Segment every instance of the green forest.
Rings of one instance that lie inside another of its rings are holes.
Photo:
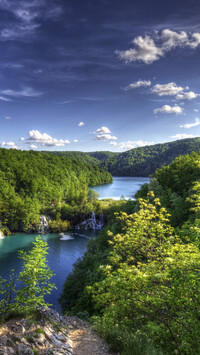
[[[200,138],[189,138],[167,143],[151,145],[132,149],[122,153],[116,153],[107,151],[103,152],[93,152],[89,153],[75,152],[53,152],[53,154],[65,156],[73,157],[79,160],[83,160],[89,163],[94,164],[110,172],[114,176],[130,176],[147,177],[152,174],[154,174],[157,169],[164,165],[166,166],[170,164],[176,157],[194,152],[198,152],[200,149]]]
[[[1,224],[0,229],[7,233],[15,231],[36,231],[40,221],[40,216],[43,214],[51,218],[50,226],[53,231],[58,231],[65,230],[70,227],[70,222],[77,216],[91,212],[94,208],[93,202],[94,198],[94,194],[88,189],[88,186],[107,183],[112,181],[112,175],[95,165],[91,165],[89,162],[78,160],[72,157],[62,156],[57,156],[49,153],[45,153],[30,151],[24,151],[0,149],[0,218]]]
[[[88,249],[83,258],[75,263],[73,272],[67,277],[60,299],[61,306],[64,314],[75,314],[84,319],[91,321],[100,334],[110,343],[111,349],[125,355],[138,355],[179,354],[193,355],[200,354],[200,280],[199,276],[200,266],[200,153],[193,154],[178,157],[168,166],[157,170],[149,184],[144,185],[138,192],[136,201],[119,201],[111,208],[106,228],[102,230],[98,238],[89,242]]]

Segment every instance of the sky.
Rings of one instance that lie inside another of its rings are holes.
[[[108,150],[117,152],[141,146],[172,141],[179,139],[200,136],[200,2],[196,0],[185,1],[159,0],[38,0],[0,0],[0,146],[6,148],[42,150],[70,150],[89,151]]]

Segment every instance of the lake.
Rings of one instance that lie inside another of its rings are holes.
[[[99,195],[99,199],[108,198],[119,199],[123,195],[126,199],[133,198],[135,193],[137,192],[142,185],[149,182],[149,178],[145,177],[113,177],[113,183],[101,185],[100,185],[90,188],[97,191]]]
[[[56,284],[57,289],[52,291],[51,295],[46,296],[46,301],[53,304],[53,308],[60,312],[60,307],[58,301],[63,285],[68,274],[72,271],[73,265],[77,259],[82,257],[87,247],[87,243],[89,239],[98,237],[99,230],[72,230],[67,232],[66,233],[67,237],[63,238],[58,234],[48,234],[42,235],[42,239],[48,242],[49,249],[48,260],[49,267],[56,272],[51,281]],[[19,249],[23,249],[27,251],[32,247],[32,243],[35,239],[36,234],[15,233],[17,234],[0,239],[0,275],[7,278],[11,270],[14,268],[17,274],[21,268],[21,261],[17,256],[17,252]],[[112,198],[119,199],[123,193],[126,199],[131,198],[140,187],[143,184],[150,180],[147,178],[115,177],[114,176],[113,183],[95,187],[94,189],[100,194],[100,198]]]

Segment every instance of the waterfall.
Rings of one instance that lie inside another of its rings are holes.
[[[3,233],[0,229],[0,239],[3,239],[4,237]]]
[[[91,217],[87,218],[87,219],[76,226],[75,229],[86,229],[84,230],[91,229],[99,229],[99,230],[103,227],[105,222],[104,216],[105,215],[101,214],[97,217],[96,216],[94,211],[93,210]]]
[[[48,227],[48,219],[50,219],[45,216],[40,216],[40,221],[38,229],[38,233],[47,233],[49,228]]]

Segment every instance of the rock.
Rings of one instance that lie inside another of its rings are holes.
[[[34,355],[33,351],[31,350],[33,349],[31,349],[25,345],[21,343],[22,344],[18,344],[18,348],[17,351],[18,349],[18,354],[21,355]]]
[[[15,342],[20,342],[21,340],[21,338],[14,333],[10,335],[11,339]]]
[[[34,355],[34,353],[45,355],[63,355],[72,355],[72,349],[68,332],[68,322],[66,317],[61,317],[58,313],[51,309],[41,309],[37,311],[36,315],[31,323],[31,319],[12,319],[2,325],[0,329],[2,336],[0,336],[0,355]]]
[[[8,339],[7,336],[4,335],[0,337],[0,346],[5,347],[7,344]]]

